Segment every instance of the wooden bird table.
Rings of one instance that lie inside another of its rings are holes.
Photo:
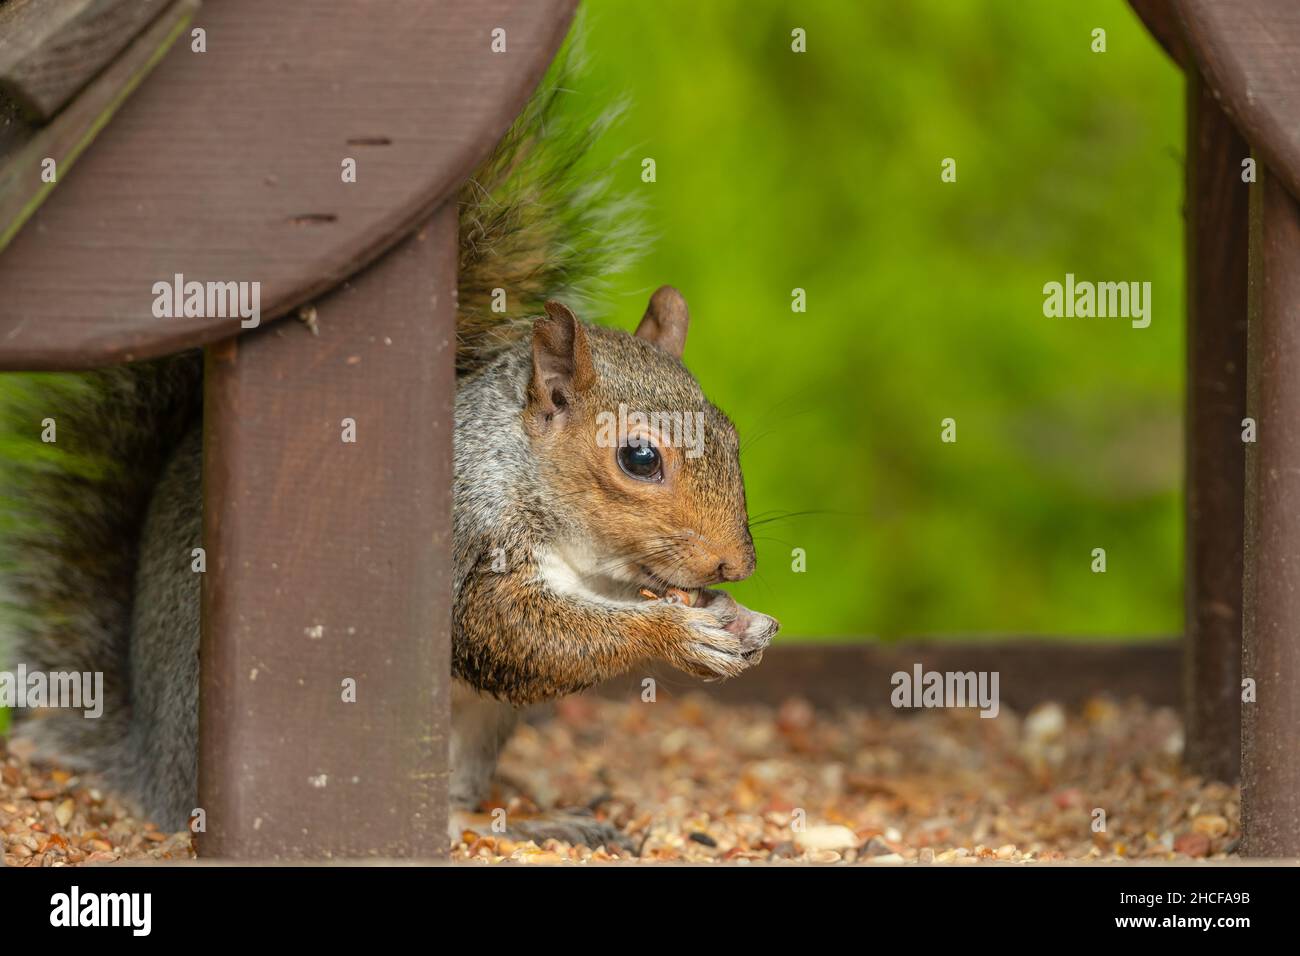
[[[1300,857],[1300,533],[1300,204],[1300,5],[1291,0],[1131,0],[1132,5],[1187,75],[1187,267],[1188,295],[1186,716],[1188,760],[1208,776],[1242,780],[1243,853],[1253,856]]]
[[[207,818],[199,849],[208,857],[269,858],[441,855],[446,845],[451,440],[457,228],[454,192],[515,117],[563,38],[575,0],[391,0],[382,6],[327,0],[306,4],[182,0],[68,0],[53,18],[33,0],[0,2],[0,369],[80,369],[206,346],[203,629],[199,803]],[[1300,420],[1300,6],[1289,0],[1130,0],[1188,77],[1187,632],[1182,653],[1189,762],[1212,777],[1242,777],[1244,853],[1300,858]],[[1166,650],[1012,644],[941,649],[969,670],[983,660],[1014,672],[1059,674],[1062,700],[1102,688],[1145,687],[1168,699]],[[839,683],[838,699],[857,695],[883,652],[870,647],[776,649],[765,669],[786,693]],[[255,316],[185,315],[186,282],[257,291]],[[312,302],[319,336],[283,318]],[[340,703],[347,680],[356,681],[356,703]],[[1242,442],[1245,418],[1255,421],[1256,441]],[[1256,161],[1255,182],[1243,180],[1244,160]],[[56,184],[42,178],[50,158],[59,170]],[[765,684],[737,683],[741,696]]]
[[[393,0],[379,5],[333,0],[288,5],[247,0],[148,0],[71,0],[57,9],[24,0],[0,3],[0,127],[0,234],[10,242],[0,255],[0,369],[83,369],[205,347],[204,504],[199,804],[206,817],[200,854],[225,858],[431,857],[445,854],[449,684],[451,450],[456,296],[457,190],[520,111],[568,30],[574,0]],[[165,288],[191,284],[243,293],[246,311],[177,308]],[[319,335],[285,318],[311,302]],[[57,181],[42,180],[45,158],[56,159]],[[355,681],[355,703],[343,702],[348,680]]]

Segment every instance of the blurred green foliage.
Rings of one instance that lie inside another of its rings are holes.
[[[1181,631],[1181,393],[1184,363],[1181,211],[1184,125],[1181,76],[1121,0],[800,0],[793,2],[587,0],[590,72],[579,95],[606,98],[627,92],[630,110],[598,155],[644,196],[657,244],[636,270],[616,284],[617,324],[632,325],[651,290],[665,281],[684,290],[695,318],[685,360],[740,427],[752,518],[796,514],[756,526],[760,572],[735,590],[740,600],[778,615],[788,637],[998,632],[1120,637]],[[1043,316],[1043,285],[1070,273],[1082,280],[1152,282],[1153,321],[1145,330],[1118,319],[1054,319]],[[941,419],[957,420],[957,443],[940,443]],[[807,313],[791,313],[791,291],[807,289]],[[943,158],[957,159],[957,182],[940,182]],[[1107,551],[1107,573],[1091,573],[1092,548]],[[656,160],[657,182],[641,183],[642,158]],[[790,51],[794,27],[807,31],[807,53]],[[807,549],[807,572],[790,570],[795,547]],[[1092,53],[1092,30],[1106,29],[1107,52]]]

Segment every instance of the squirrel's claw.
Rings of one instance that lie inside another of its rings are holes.
[[[531,840],[540,846],[546,839],[553,839],[574,845],[583,845],[595,850],[603,845],[606,849],[635,854],[638,846],[633,838],[608,822],[599,820],[585,810],[548,811],[539,815],[510,821],[507,832],[513,838],[519,840]]]

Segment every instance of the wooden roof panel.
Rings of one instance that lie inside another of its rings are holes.
[[[239,319],[154,318],[152,286],[179,273],[187,280],[259,282],[263,322],[280,317],[358,270],[416,226],[456,189],[512,122],[564,38],[575,0],[392,0],[382,5],[326,0],[305,4],[273,4],[252,0],[204,4],[192,26],[205,28],[207,52],[196,54],[183,36],[0,256],[0,368],[71,368],[148,357],[222,338],[239,330]],[[357,183],[343,183],[340,164],[346,156],[358,161]],[[492,30],[505,29],[506,52],[492,52]]]
[[[1293,0],[1181,0],[1178,7],[1187,43],[1226,113],[1292,195],[1300,199],[1300,4]]]

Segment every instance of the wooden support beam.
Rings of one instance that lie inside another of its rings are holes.
[[[1241,163],[1251,153],[1192,63],[1187,69],[1187,202],[1186,206],[1187,340],[1186,471],[1186,652],[1184,662],[1187,762],[1197,773],[1217,779],[1234,781],[1240,774],[1241,607],[1243,562],[1245,445],[1242,440],[1242,421],[1245,416],[1247,273],[1249,186],[1243,181]]]
[[[293,321],[209,347],[205,378],[204,578],[201,665],[199,801],[207,820],[198,848],[205,857],[261,859],[440,856],[446,852],[446,776],[448,761],[452,439],[454,372],[457,218],[454,204],[442,208],[426,228],[315,305],[319,336]],[[355,680],[355,704],[344,701],[346,680]],[[355,422],[355,443],[343,440],[348,421]]]
[[[1053,636],[956,636],[943,640],[921,639],[885,643],[861,635],[843,643],[778,642],[764,653],[762,665],[726,682],[706,684],[656,662],[605,683],[591,693],[617,699],[636,699],[643,692],[642,679],[654,675],[661,695],[701,692],[725,704],[777,704],[796,696],[828,709],[846,706],[898,713],[891,704],[892,674],[911,671],[919,663],[925,671],[956,672],[998,672],[1000,705],[1022,713],[1047,700],[1075,708],[1100,695],[1122,700],[1137,696],[1153,706],[1176,707],[1182,702],[1179,673],[1182,650],[1177,639],[1137,639],[1092,644]]]
[[[1256,701],[1243,703],[1242,806],[1243,854],[1259,857],[1300,857],[1300,206],[1279,178],[1261,164],[1251,197],[1249,313],[1248,414],[1258,422],[1258,441],[1247,446],[1243,677],[1254,682]]]

